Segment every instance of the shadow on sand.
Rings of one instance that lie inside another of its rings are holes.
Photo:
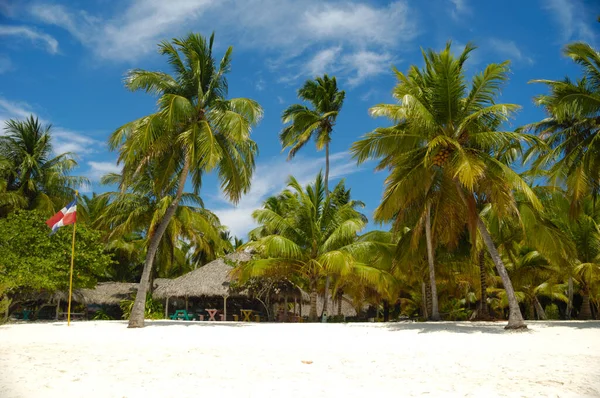
[[[504,329],[507,323],[506,321],[500,321],[496,322],[402,322],[386,324],[385,328],[391,331],[417,330],[421,333],[433,333],[440,332],[463,333],[471,334],[476,333],[495,334],[518,333],[526,333],[535,332],[536,329],[551,327],[563,327],[579,329],[598,329],[600,332],[600,321],[526,321],[528,328],[519,330],[508,330]]]

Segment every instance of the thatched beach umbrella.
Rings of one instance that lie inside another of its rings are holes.
[[[221,296],[224,300],[224,311],[226,311],[226,300],[231,294],[229,287],[231,280],[230,274],[234,264],[251,260],[251,254],[244,252],[235,252],[213,261],[195,270],[163,284],[156,289],[154,293],[154,297],[167,299],[166,312],[168,312],[168,299],[171,297],[189,297],[212,296]],[[247,296],[246,292],[239,292],[235,295],[243,296]]]

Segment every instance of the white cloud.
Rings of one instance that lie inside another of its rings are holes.
[[[470,7],[467,6],[467,0],[450,0],[453,6],[452,14],[453,18],[457,18],[465,14],[469,14],[471,11]]]
[[[237,206],[230,205],[225,199],[220,198],[219,203],[212,205],[211,209],[218,215],[222,224],[226,225],[235,236],[246,238],[248,232],[256,226],[251,216],[252,212],[261,207],[265,199],[282,191],[286,186],[290,175],[294,175],[302,186],[313,181],[319,171],[324,168],[324,157],[304,157],[298,156],[289,162],[279,157],[258,164],[253,177],[250,192],[242,198]],[[361,170],[346,151],[330,154],[330,187],[334,185],[332,181]]]
[[[525,55],[521,49],[516,45],[514,41],[505,40],[494,38],[489,39],[489,49],[504,57],[505,57],[516,63],[524,62],[530,65],[534,65],[534,60],[530,57]]]
[[[352,86],[356,86],[366,79],[384,72],[390,70],[391,65],[394,60],[392,55],[388,53],[380,53],[372,51],[363,50],[345,56],[343,62],[346,68],[351,71],[354,71],[352,76],[348,79],[348,83]]]
[[[121,173],[121,168],[114,162],[102,162],[88,161],[87,163],[90,167],[87,173],[87,177],[92,181],[100,181],[101,177],[109,173]]]
[[[380,6],[364,1],[345,3],[334,1],[306,0],[301,2],[290,0],[225,0],[218,2],[207,0],[129,0],[118,15],[102,20],[79,11],[71,11],[61,6],[37,3],[29,9],[31,14],[42,22],[63,27],[101,58],[120,61],[133,61],[156,50],[156,44],[161,40],[181,35],[208,24],[219,33],[217,44],[228,42],[247,49],[259,50],[276,54],[277,59],[269,62],[295,78],[314,75],[328,68],[346,73],[353,84],[357,84],[364,79],[387,70],[381,67],[383,61],[389,61],[391,49],[398,51],[417,35],[417,19],[413,10],[408,7],[406,0],[397,0],[385,6]],[[377,59],[376,54],[382,54],[383,59]]]
[[[71,152],[79,156],[92,153],[97,152],[99,147],[105,145],[101,142],[79,133],[67,130],[58,127],[52,129],[53,145],[54,151],[58,154],[67,152]]]
[[[561,39],[564,41],[577,40],[581,40],[589,42],[594,42],[596,37],[591,26],[595,21],[595,14],[588,10],[585,4],[582,0],[543,0],[544,7],[551,11],[555,19],[560,26],[562,31],[562,35]]]
[[[339,45],[336,47],[328,48],[320,51],[315,54],[305,65],[305,72],[304,74],[311,77],[315,77],[327,73],[333,73],[332,65],[336,64],[336,62],[342,49]]]
[[[54,54],[58,53],[58,41],[50,35],[40,32],[33,28],[24,26],[0,25],[0,36],[12,36],[29,40],[35,44],[43,44],[49,53]]]
[[[55,154],[69,152],[73,152],[78,155],[82,155],[96,152],[98,148],[104,144],[99,141],[82,134],[65,129],[58,126],[53,126],[51,134],[52,136],[52,143]],[[0,97],[0,134],[2,134],[6,120],[13,119],[21,120],[27,118],[31,115],[38,118],[41,123],[48,124],[49,122],[38,116],[31,106],[25,102],[13,101]]]

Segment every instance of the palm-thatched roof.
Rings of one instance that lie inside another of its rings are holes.
[[[341,315],[344,315],[346,317],[353,317],[357,315],[356,309],[354,307],[350,298],[343,296],[342,301],[341,311]],[[338,299],[333,300],[329,299],[328,305],[328,309],[327,313],[329,317],[333,316],[338,315]],[[324,303],[323,297],[320,294],[317,299],[317,314],[321,315],[323,309]],[[303,315],[306,311],[303,308]],[[308,309],[305,313],[308,314]]]
[[[231,279],[230,273],[233,268],[231,263],[243,262],[251,260],[251,255],[246,252],[235,252],[213,261],[195,270],[170,281],[157,288],[153,294],[156,298],[179,297],[220,296],[226,296],[233,295],[230,291],[229,286]],[[235,294],[236,295],[246,295],[243,291]]]
[[[72,299],[73,301],[85,304],[118,305],[122,300],[129,299],[137,292],[138,287],[138,283],[112,282],[99,282],[95,288],[74,289]],[[68,300],[68,292],[59,291],[55,293],[53,297],[55,300],[59,299],[63,301]],[[162,278],[158,278],[153,281],[154,288],[156,289],[171,280]]]

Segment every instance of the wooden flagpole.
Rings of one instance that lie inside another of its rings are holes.
[[[76,225],[77,223],[75,218],[75,222],[73,224],[72,247],[71,263],[70,272],[69,294],[68,301],[68,310],[67,314],[68,326],[70,326],[71,305],[72,299],[72,287],[73,281],[74,261],[75,247]],[[77,200],[78,193],[79,192],[75,191],[75,197]]]

